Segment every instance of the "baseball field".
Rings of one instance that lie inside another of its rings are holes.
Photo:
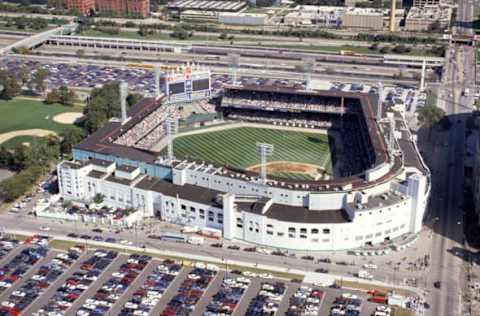
[[[0,100],[0,143],[8,147],[13,146],[21,142],[28,142],[32,140],[36,137],[59,134],[71,124],[72,120],[66,120],[66,115],[73,116],[77,116],[83,109],[79,107],[69,107],[58,104],[46,104],[40,101],[27,99],[16,98],[8,101]]]
[[[322,179],[331,174],[332,170],[331,147],[328,135],[320,133],[312,133],[264,128],[241,127],[236,128],[176,137],[173,144],[175,157],[195,159],[257,172],[260,170],[260,159],[256,151],[256,142],[273,144],[274,148],[273,155],[268,157],[267,170],[270,175],[280,176],[292,179],[303,180]]]

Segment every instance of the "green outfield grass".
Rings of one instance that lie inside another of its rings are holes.
[[[32,129],[43,129],[52,131],[56,133],[60,133],[68,127],[68,124],[61,124],[54,121],[53,117],[58,114],[66,112],[81,112],[82,108],[77,106],[73,107],[64,106],[59,104],[54,104],[48,105],[40,101],[27,99],[16,98],[8,101],[0,100],[0,134],[19,130]],[[18,136],[4,143],[8,146],[13,146],[19,143],[30,141],[34,138],[30,136]]]
[[[298,132],[263,128],[240,127],[226,130],[177,137],[173,143],[174,154],[178,157],[196,159],[243,169],[259,164],[260,160],[256,153],[256,142],[274,144],[274,154],[267,161],[284,161],[311,164],[322,168],[331,174],[331,154],[328,136],[323,134]],[[306,174],[294,173],[290,172],[275,173],[275,174],[294,179],[303,180],[313,179]]]

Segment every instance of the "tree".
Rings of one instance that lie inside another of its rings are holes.
[[[37,92],[42,93],[46,90],[46,80],[49,75],[49,73],[48,69],[43,68],[39,68],[35,73],[32,79],[34,85]]]
[[[18,79],[19,79],[22,86],[23,86],[27,83],[30,78],[30,73],[27,67],[25,66],[24,66],[19,70],[18,75]]]
[[[97,193],[93,198],[93,202],[96,204],[99,204],[103,203],[104,199],[104,197],[101,193]]]
[[[224,32],[223,32],[219,35],[219,39],[220,39],[224,40],[228,38],[228,33]]]
[[[143,96],[139,94],[129,94],[127,97],[126,101],[129,107],[131,107],[138,103],[139,101],[143,99]]]
[[[0,70],[0,85],[2,88],[0,95],[0,98],[7,100],[11,99],[19,94],[21,90],[21,87],[17,80],[16,76],[4,70]]]
[[[399,44],[401,45],[398,45],[393,48],[393,52],[397,53],[398,54],[402,54],[406,53],[410,51],[410,48],[407,47],[403,44]]]
[[[102,88],[97,88],[93,89],[90,95],[90,100],[84,110],[85,120],[85,126],[88,132],[91,133],[95,131],[102,126],[109,118],[120,115],[120,104],[119,95],[118,82],[114,81],[104,85]]]
[[[73,127],[70,127],[65,130],[59,135],[61,139],[60,146],[60,152],[63,154],[69,154],[71,151],[73,146],[83,140],[86,135],[84,130],[75,126],[71,126]]]
[[[76,52],[76,56],[79,58],[83,58],[85,55],[85,50],[81,49],[78,49]]]
[[[384,46],[380,48],[379,52],[382,54],[388,54],[390,51],[390,47],[386,46]]]
[[[9,168],[11,166],[12,156],[12,152],[9,150],[4,146],[0,146],[0,166]]]
[[[429,128],[429,139],[431,135],[431,127],[432,127],[445,117],[445,113],[443,109],[440,108],[435,105],[427,105],[423,107],[418,111],[418,119],[421,124],[422,125],[428,128]]]
[[[77,97],[74,91],[68,88],[68,87],[64,85],[59,88],[58,87],[59,102],[60,104],[69,106],[73,106],[75,101],[77,100]]]
[[[52,89],[47,95],[44,101],[45,103],[50,104],[58,103],[60,102],[60,98],[59,93],[57,89]]]

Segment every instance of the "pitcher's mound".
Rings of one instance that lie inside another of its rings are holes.
[[[326,176],[325,171],[318,166],[313,164],[301,163],[285,161],[275,161],[267,163],[267,174],[280,173],[291,173],[304,174],[308,175],[314,179],[318,180]],[[247,170],[260,173],[261,165],[255,165],[247,168]]]

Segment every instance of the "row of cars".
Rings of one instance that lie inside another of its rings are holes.
[[[99,316],[106,314],[127,289],[143,271],[152,258],[150,256],[144,255],[133,254],[128,257],[126,262],[121,265],[118,271],[112,273],[112,275],[95,294],[92,298],[86,300],[82,307],[77,312],[77,316]]]
[[[138,290],[134,292],[130,300],[124,304],[123,308],[120,313],[120,316],[148,316],[154,307],[155,307],[170,285],[179,273],[182,268],[181,263],[166,259],[157,266],[149,275],[143,284]]]
[[[261,287],[257,295],[253,298],[249,304],[246,314],[250,316],[273,316],[278,312],[279,305],[283,298],[286,292],[286,287],[284,283],[280,282],[262,282]]]
[[[212,281],[216,276],[219,269],[217,266],[209,264],[205,265],[202,263],[197,263],[194,269],[189,273],[187,277],[182,283],[176,295],[168,303],[166,308],[162,311],[161,316],[188,316],[194,310],[195,306],[203,295]]]
[[[360,316],[362,308],[363,303],[363,299],[349,293],[345,293],[340,296],[336,298],[333,305],[330,310],[330,316]]]
[[[102,272],[106,270],[109,265],[117,258],[118,252],[99,249],[94,252],[89,258],[81,263],[80,270],[75,272],[57,289],[55,293],[40,310],[33,313],[34,316],[64,316],[73,304],[98,278]]]
[[[41,247],[33,246],[33,245],[24,249],[17,255],[0,269],[0,294],[13,285],[16,281],[24,276],[39,260],[44,258],[48,252],[48,248],[40,246]]]
[[[247,290],[251,280],[244,277],[238,277],[236,278],[226,278],[224,279],[220,289],[213,297],[202,316],[230,315],[232,315],[246,290]]]
[[[307,286],[301,286],[294,294],[290,299],[289,306],[286,316],[315,316],[319,314],[320,308],[324,295],[322,291],[318,289],[313,289]]]
[[[84,248],[79,246],[70,248],[67,253],[60,253],[54,258],[47,263],[40,266],[35,275],[34,275],[22,285],[19,289],[15,291],[9,296],[8,300],[1,303],[0,314],[5,315],[20,315],[30,304],[44,293],[59,277],[77,261],[84,250]]]
[[[17,245],[18,247],[19,242],[20,241],[8,238],[4,238],[0,239],[0,260],[7,256]]]

